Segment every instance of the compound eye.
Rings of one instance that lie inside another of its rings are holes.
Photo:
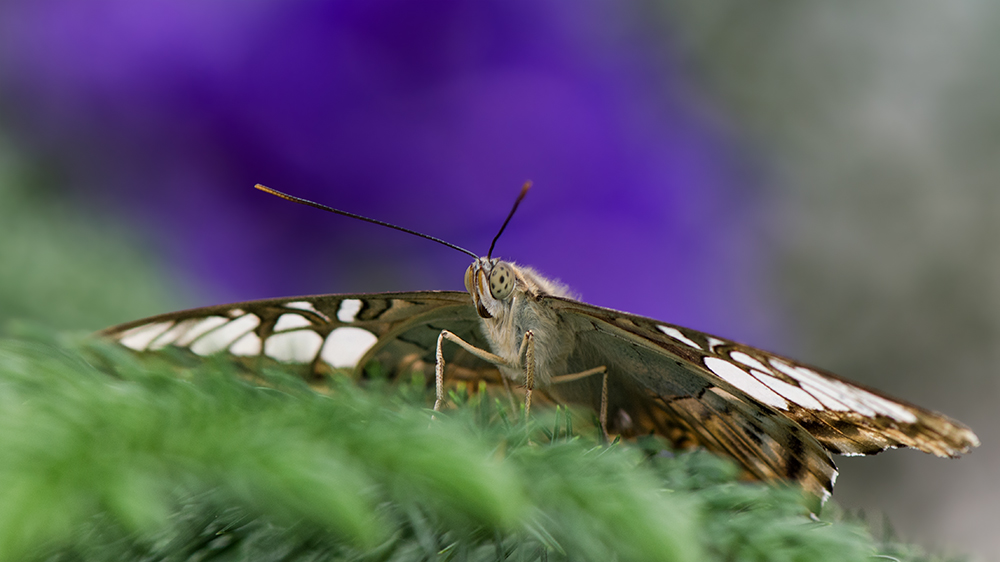
[[[472,284],[473,278],[473,267],[471,264],[465,272],[464,283],[467,290],[471,295],[473,292],[473,288]]]
[[[511,266],[504,262],[498,262],[492,269],[489,277],[490,291],[494,299],[499,300],[504,300],[508,298],[513,291],[515,282],[513,270]]]

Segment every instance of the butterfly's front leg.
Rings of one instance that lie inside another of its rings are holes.
[[[530,413],[531,399],[534,385],[535,365],[534,335],[532,331],[528,329],[524,334],[518,354],[519,359],[523,355],[525,359],[526,388],[525,405],[525,420]]]
[[[500,366],[510,367],[507,361],[501,357],[490,352],[469,344],[453,333],[447,330],[442,330],[437,340],[436,351],[435,377],[436,393],[436,398],[434,406],[434,411],[439,411],[444,399],[443,383],[445,363],[442,348],[442,344],[445,339],[457,344],[467,351],[483,360],[495,365]]]
[[[494,365],[516,369],[518,365],[513,365],[503,358],[488,351],[475,347],[448,330],[442,330],[437,340],[435,374],[436,396],[434,410],[439,411],[444,399],[443,384],[445,363],[442,348],[442,342],[446,339],[459,345],[464,349],[477,357]],[[530,330],[525,332],[518,353],[518,357],[525,357],[526,390],[525,407],[525,417],[530,413],[531,396],[534,384],[535,369],[534,335]]]

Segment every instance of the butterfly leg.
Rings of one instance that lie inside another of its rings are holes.
[[[525,407],[525,419],[527,419],[530,412],[531,401],[534,384],[535,359],[533,331],[527,330],[524,334],[518,356],[524,355],[525,359],[526,386]]]
[[[466,342],[456,335],[447,330],[442,330],[437,340],[436,351],[435,377],[436,395],[434,411],[439,411],[444,399],[443,383],[445,362],[443,357],[442,344],[445,339],[457,344],[470,353],[494,365],[511,367],[506,360],[492,353],[474,346]]]
[[[607,427],[608,393],[608,375],[606,366],[600,366],[576,373],[552,377],[551,384],[555,384],[564,383],[580,379],[597,374],[603,374],[601,400],[599,415],[599,421],[602,433],[605,439],[609,438]]]
[[[505,393],[508,399],[510,407],[510,411],[512,412],[516,411],[517,407],[514,397],[512,388],[509,379],[505,376],[500,376],[501,380],[505,389]]]
[[[607,429],[608,392],[608,375],[605,369],[602,379],[602,388],[601,405],[599,415],[599,421],[601,428],[603,438],[607,441],[609,440],[609,435]]]
[[[504,358],[469,344],[453,333],[447,330],[442,330],[437,340],[435,374],[436,397],[434,410],[439,411],[444,399],[443,383],[445,363],[442,348],[443,341],[447,340],[457,344],[477,357],[495,365],[516,369],[517,365],[512,365]],[[530,413],[531,397],[534,385],[535,369],[534,335],[529,329],[524,335],[517,355],[525,357],[526,390],[525,405],[525,417]]]

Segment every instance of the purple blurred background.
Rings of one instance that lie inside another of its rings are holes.
[[[524,180],[536,185],[498,246],[497,255],[534,266],[568,284],[587,301],[764,343],[763,317],[756,305],[758,242],[752,238],[753,182],[739,152],[663,54],[663,42],[636,12],[606,3],[437,1],[204,3],[161,1],[7,2],[2,20],[4,93],[9,130],[66,171],[68,196],[113,209],[158,240],[163,257],[197,281],[202,295],[195,304],[299,294],[421,289],[459,289],[468,257],[404,235],[295,206],[250,189],[257,183],[432,234],[483,254]]]
[[[992,558],[1000,557],[1000,537],[995,532],[1000,431],[995,405],[1000,398],[1000,254],[997,250],[1000,182],[1000,5],[969,0],[859,4],[743,3],[738,0],[524,1],[267,0],[200,2],[189,0],[4,0],[0,13],[0,321],[23,317],[62,327],[91,329],[173,309],[240,300],[317,293],[460,288],[469,257],[422,240],[286,202],[251,189],[257,183],[434,235],[484,253],[524,180],[535,185],[494,252],[570,284],[585,301],[690,326],[791,355],[956,417],[975,428],[985,445],[959,462],[895,451],[875,458],[843,459],[837,501],[887,515],[905,538]]]

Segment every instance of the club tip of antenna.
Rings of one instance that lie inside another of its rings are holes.
[[[305,201],[300,198],[295,197],[266,186],[259,183],[254,185],[255,188],[259,190],[278,197],[287,200],[295,202],[305,203]],[[315,204],[312,206],[316,206]]]

